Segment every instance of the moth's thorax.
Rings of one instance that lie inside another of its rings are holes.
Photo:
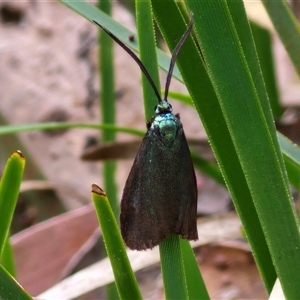
[[[154,131],[165,146],[170,147],[173,145],[176,138],[177,132],[180,127],[180,122],[178,118],[174,115],[172,113],[168,112],[168,113],[159,114],[155,116],[151,124],[150,129]]]

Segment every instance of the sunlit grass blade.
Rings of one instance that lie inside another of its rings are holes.
[[[154,32],[154,27],[150,4],[150,0],[136,0],[136,18],[138,35],[140,59],[150,75],[158,91],[160,91],[160,85],[158,68],[156,48]],[[150,120],[154,113],[154,107],[158,104],[158,100],[150,84],[144,75],[142,75],[143,98],[144,102],[145,112],[145,119]]]
[[[250,23],[253,36],[255,42],[256,50],[258,55],[259,61],[263,75],[265,84],[273,114],[274,118],[276,119],[280,118],[283,112],[280,102],[277,83],[276,80],[274,63],[274,59],[272,45],[272,37],[270,32],[266,29],[252,22]]]
[[[162,276],[163,276],[165,295],[166,299],[188,299],[188,293],[185,273],[183,263],[182,252],[179,237],[175,235],[171,235],[164,241],[159,245],[161,262]]]
[[[260,105],[263,112],[266,128],[272,141],[274,149],[274,154],[278,156],[278,161],[282,169],[284,166],[276,135],[272,112],[263,75],[258,58],[254,41],[247,17],[243,1],[229,1],[225,3],[228,10],[228,14],[232,20],[234,25],[234,29],[237,38],[239,42],[236,46],[241,46],[241,51],[243,51],[244,58],[246,58],[247,64],[246,69],[247,67],[251,75],[251,80],[253,85],[253,89],[257,95],[256,102]],[[288,179],[284,176],[283,176],[286,181]],[[250,84],[250,78],[249,81]]]
[[[9,238],[7,238],[2,252],[1,264],[12,276],[16,277],[16,268],[14,260],[13,251]]]
[[[92,186],[92,196],[104,240],[108,256],[110,259],[115,278],[115,282],[118,290],[120,299],[142,299],[134,274],[131,268],[123,241],[115,218],[106,195],[102,189],[94,183]]]
[[[9,230],[11,223],[14,211],[17,201],[20,187],[25,165],[25,160],[20,151],[15,151],[9,158],[7,162],[1,179],[0,186],[0,209],[1,213],[0,224],[0,258],[4,248],[6,240],[9,235]]]
[[[182,254],[184,270],[186,278],[186,281],[189,299],[204,299],[202,300],[210,299],[209,295],[201,274],[199,268],[198,264],[193,251],[190,244],[186,241],[181,239],[180,243]]]
[[[173,91],[169,91],[169,97],[177,100],[185,104],[192,106],[194,106],[193,103],[192,98],[188,95],[183,94],[178,92]]]
[[[244,173],[267,241],[275,268],[287,298],[300,298],[299,274],[300,262],[300,238],[287,181],[284,165],[276,136],[272,118],[270,112],[269,105],[266,101],[267,97],[261,97],[263,83],[258,83],[252,72],[250,65],[255,55],[247,55],[239,40],[239,36],[232,21],[231,13],[225,1],[204,2],[186,1],[195,14],[195,29],[200,42],[202,51],[209,70],[209,75],[216,90],[221,107]],[[211,23],[211,19],[219,21]],[[245,201],[241,197],[238,201]]]
[[[139,136],[144,136],[145,132],[137,129],[125,127],[121,127],[109,124],[89,123],[67,123],[60,122],[56,123],[40,123],[34,124],[12,125],[0,126],[0,135],[23,132],[41,130],[67,129],[76,128],[86,128],[111,131],[127,133]]]
[[[165,295],[166,299],[187,299],[188,295],[182,258],[179,235],[171,235],[160,244],[159,246],[161,261],[161,266],[164,284]],[[138,34],[140,42],[139,46],[140,56],[143,63],[147,69],[158,90],[160,90],[159,78],[157,61],[156,48],[153,28],[153,21],[150,0],[146,1],[138,0],[136,4]],[[153,114],[153,108],[158,102],[158,100],[154,93],[152,88],[143,76],[143,90],[146,118],[150,119]]]
[[[279,142],[283,155],[288,174],[289,180],[294,187],[295,188],[299,191],[300,189],[300,148],[289,140],[289,139],[279,133],[277,133],[278,138]]]
[[[300,26],[298,21],[295,16],[291,10],[288,2],[284,0],[273,1],[265,0],[261,0],[282,42],[299,76],[300,76],[300,58],[299,54],[300,44]]]
[[[235,25],[234,30],[235,28],[243,52],[243,54],[247,61],[247,67],[251,74],[252,84],[254,85],[254,89],[257,94],[257,102],[261,107],[264,116],[266,128],[269,132],[269,135],[271,139],[274,152],[281,167],[283,170],[285,167],[283,161],[276,134],[274,129],[275,129],[273,117],[270,102],[267,93],[267,86],[264,82],[263,73],[261,70],[258,58],[260,50],[258,46],[258,53],[256,53],[256,49],[254,45],[252,35],[247,18],[243,1],[228,1],[227,6],[229,10],[229,13]],[[272,76],[270,72],[272,73],[272,66],[268,66],[269,70],[267,72],[271,77],[267,81],[272,81]],[[276,94],[274,87],[268,86],[273,90],[270,95],[271,96]],[[283,171],[283,178],[288,185],[288,179]],[[264,67],[270,61],[262,63]],[[276,110],[278,110],[277,106]]]
[[[102,123],[104,125],[115,125],[115,113],[116,109],[115,92],[115,83],[113,53],[113,41],[104,31],[99,28],[99,63],[101,94],[100,92],[99,104]],[[116,216],[119,216],[119,205],[117,197],[117,186],[115,181],[116,169],[116,162],[110,161],[108,162],[104,162],[103,169],[104,187],[108,195],[111,202],[111,205]],[[116,132],[111,130],[103,130],[101,133],[102,141],[105,142],[114,141],[116,136]],[[99,1],[99,8],[106,13],[111,14],[112,6],[111,1]]]
[[[98,42],[100,85],[101,89],[98,101],[99,101],[99,105],[101,118],[103,124],[115,124],[115,113],[116,109],[115,92],[115,84],[113,52],[113,41],[106,33],[99,29]],[[115,216],[119,216],[119,203],[117,195],[118,191],[116,183],[116,173],[117,165],[115,161],[103,161],[103,174],[104,188],[109,197],[111,206]],[[107,286],[106,293],[107,300],[114,300],[118,299],[118,293],[115,284],[113,283]],[[99,0],[98,5],[99,9],[110,16],[112,12],[112,5],[111,1],[105,1]],[[116,136],[115,131],[104,130],[101,133],[102,142],[114,141]]]
[[[16,281],[0,264],[0,299],[6,300],[6,299],[27,300],[33,300],[33,299]]]

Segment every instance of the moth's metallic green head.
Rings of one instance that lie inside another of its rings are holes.
[[[161,114],[170,113],[172,112],[172,105],[167,102],[169,101],[165,100],[161,100],[157,106],[156,104],[155,110],[155,114],[157,115]]]

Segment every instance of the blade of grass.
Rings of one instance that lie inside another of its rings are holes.
[[[5,299],[26,300],[33,300],[33,299],[19,284],[0,264],[0,299]]]
[[[136,16],[137,28],[139,44],[139,48],[140,58],[151,77],[158,91],[160,91],[160,86],[158,68],[156,50],[155,40],[154,33],[154,25],[152,21],[152,16],[151,12],[150,1],[146,0],[136,0]],[[145,114],[146,120],[150,120],[154,113],[154,107],[158,104],[158,100],[153,89],[148,81],[144,75],[142,75],[143,98],[144,100]]]
[[[269,251],[252,199],[248,186],[234,147],[223,115],[217,98],[214,90],[196,46],[191,40],[187,40],[178,58],[177,62],[195,106],[204,126],[220,168],[232,197],[235,206],[243,223],[247,236],[252,248],[254,256],[262,275],[263,279],[268,291],[271,291],[275,280],[277,276],[275,272]],[[175,47],[176,31],[180,32],[184,31],[184,22],[174,2],[172,1],[153,1],[153,9],[156,20],[171,50]],[[168,19],[165,18],[165,11],[168,11]],[[199,10],[198,14],[203,15]],[[243,202],[238,200],[243,198]]]
[[[281,149],[284,156],[284,159],[288,174],[289,179],[292,185],[299,191],[300,189],[300,148],[292,142],[286,137],[279,133],[277,133],[278,138]]]
[[[275,76],[275,70],[273,57],[272,44],[272,38],[270,32],[264,28],[252,22],[250,22],[251,30],[254,38],[256,49],[259,59],[259,61],[263,75],[265,84],[273,114],[275,119],[279,119],[282,115],[283,111],[280,103],[277,84]]]
[[[140,136],[144,136],[145,132],[137,129],[124,127],[120,127],[113,125],[109,124],[89,123],[63,123],[60,122],[56,123],[42,123],[32,124],[14,125],[0,126],[0,135],[15,133],[25,132],[29,131],[42,130],[64,129],[79,128],[88,128],[100,130],[108,130],[117,132],[121,132],[135,135]]]
[[[102,233],[106,248],[107,254],[110,259],[115,278],[115,282],[119,295],[120,299],[142,299],[136,280],[131,267],[129,261],[124,244],[118,226],[107,197],[103,190],[94,183],[92,186],[92,196]]]
[[[0,186],[0,209],[1,213],[0,224],[0,257],[2,257],[2,253],[5,245],[6,240],[9,234],[9,230],[17,200],[25,165],[25,160],[20,151],[15,151],[9,158],[7,162],[1,179]]]
[[[190,243],[185,240],[181,239],[180,240],[184,269],[184,271],[186,278],[188,294],[189,299],[200,299],[204,300],[206,299],[210,299],[209,295],[204,282],[201,274],[199,270],[199,267],[192,249]]]
[[[100,30],[99,35],[99,48],[100,80],[101,91],[100,96],[100,103],[99,107],[101,107],[100,111],[103,125],[109,124],[114,125],[115,123],[115,94],[114,77],[113,54],[113,41],[107,34]],[[111,161],[109,162],[104,162],[103,167],[103,172],[104,186],[111,202],[111,205],[116,216],[119,216],[119,205],[117,197],[117,188],[115,180],[116,168],[116,162]],[[104,12],[110,15],[111,13],[111,2],[106,0],[98,2],[98,7]],[[102,138],[103,142],[115,141],[115,131],[105,130],[102,133]]]
[[[164,283],[165,297],[167,299],[188,299],[188,293],[185,273],[184,270],[182,254],[179,237],[175,235],[171,235],[159,245],[161,264],[162,274]]]
[[[108,35],[101,31],[98,38],[99,50],[99,57],[100,85],[101,89],[99,102],[100,112],[103,124],[115,124],[115,94],[114,77],[113,54],[113,41]],[[103,164],[103,175],[104,187],[108,195],[113,212],[115,216],[119,216],[119,202],[117,196],[116,173],[116,168],[117,166],[115,161],[105,161]],[[114,282],[106,286],[106,297],[113,300],[118,299],[118,292]],[[112,8],[110,0],[100,0],[98,4],[99,9],[109,15],[111,15]],[[115,141],[115,131],[111,131],[103,130],[101,134],[103,142]]]
[[[13,276],[16,277],[16,269],[13,254],[12,247],[9,238],[7,238],[2,252],[1,263],[4,268]]]
[[[280,150],[275,132],[275,126],[272,115],[271,108],[267,92],[259,62],[257,53],[255,48],[254,41],[250,28],[245,9],[243,1],[233,1],[235,2],[228,1],[227,3],[230,16],[234,24],[234,28],[236,31],[237,36],[245,56],[249,62],[247,67],[248,67],[252,77],[253,84],[257,93],[259,103],[257,104],[261,105],[266,124],[270,136],[275,150],[275,154],[278,156],[278,160],[282,168],[284,168],[283,160],[282,159]],[[284,177],[287,183],[288,183],[286,175]]]
[[[187,291],[182,258],[179,237],[176,235],[171,235],[159,245],[161,260],[161,265],[166,299],[187,299]],[[140,41],[139,46],[140,56],[143,63],[147,69],[155,84],[158,90],[160,90],[158,70],[154,32],[151,9],[151,4],[150,0],[137,0],[136,3],[137,25],[139,40]],[[157,104],[157,99],[150,85],[147,81],[143,81],[144,104],[145,106],[146,118],[153,116],[153,103]]]
[[[180,93],[172,91],[169,91],[169,98],[172,98],[177,100],[185,104],[192,106],[194,106],[193,103],[192,98],[188,95],[187,95]]]
[[[282,42],[299,76],[300,76],[300,58],[299,54],[300,44],[300,27],[299,23],[296,18],[293,14],[289,6],[288,2],[284,0],[273,1],[265,0],[261,0]]]
[[[214,85],[231,135],[236,149],[259,216],[275,267],[287,298],[295,299],[300,297],[299,275],[298,270],[300,266],[300,239],[287,182],[281,154],[276,153],[280,146],[274,142],[275,129],[271,132],[269,114],[265,109],[269,105],[259,98],[252,76],[231,17],[228,6],[225,1],[203,2],[186,1],[195,14],[195,28],[209,70],[209,74]],[[218,21],[212,23],[212,19]],[[281,220],[275,223],[274,220]]]

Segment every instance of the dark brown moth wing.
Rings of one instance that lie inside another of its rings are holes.
[[[127,246],[132,249],[139,250],[144,250],[156,246],[171,234],[176,234],[187,240],[194,240],[198,239],[197,226],[197,191],[195,175],[190,153],[181,123],[179,122],[176,138],[172,147],[166,147],[159,139],[154,129],[149,129],[144,138],[138,152],[125,186],[121,203],[121,214],[120,219],[122,236]]]

